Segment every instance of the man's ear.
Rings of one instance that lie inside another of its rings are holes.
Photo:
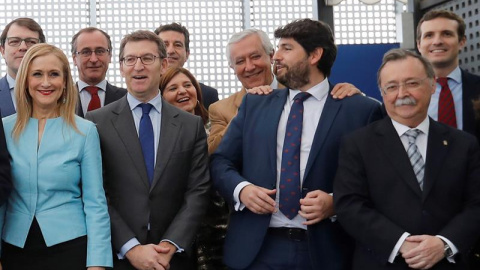
[[[310,54],[309,57],[310,65],[314,66],[318,65],[317,64],[321,59],[323,55],[324,49],[320,47],[316,47]]]

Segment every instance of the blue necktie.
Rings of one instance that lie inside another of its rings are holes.
[[[300,154],[301,140],[303,121],[303,102],[312,95],[308,94],[310,93],[302,92],[296,95],[289,114],[287,124],[283,148],[281,165],[279,205],[279,209],[287,218],[292,219],[297,215],[300,208],[301,189],[300,186]]]
[[[150,185],[152,184],[154,168],[154,135],[152,123],[150,118],[149,113],[153,106],[149,104],[142,103],[142,104],[137,105],[142,108],[142,116],[140,121],[139,130],[139,138],[146,167],[148,178]]]

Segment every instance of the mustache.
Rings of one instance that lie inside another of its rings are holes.
[[[395,105],[396,107],[406,105],[416,105],[416,100],[412,97],[405,97],[403,98],[397,98],[395,102]]]

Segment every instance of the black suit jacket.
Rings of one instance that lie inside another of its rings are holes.
[[[109,104],[121,98],[126,95],[127,91],[126,89],[117,87],[107,82],[107,84],[105,92],[105,105]],[[81,101],[80,97],[79,96],[76,110],[76,114],[81,117],[84,117],[84,113],[83,113]],[[78,85],[77,83],[77,87],[78,89]]]
[[[413,235],[440,235],[446,237],[460,250],[456,258],[456,264],[452,264],[443,259],[432,269],[466,269],[465,257],[480,232],[480,150],[475,138],[469,134],[447,126],[430,119],[425,169],[424,189],[421,191],[404,147],[390,119],[387,117],[347,136],[343,142],[340,152],[338,169],[334,184],[334,198],[338,219],[347,232],[355,238],[357,243],[354,258],[354,269],[409,269],[401,257],[397,257],[394,264],[388,263],[388,258],[398,240],[405,231]]]
[[[476,136],[480,143],[480,76],[475,75],[468,72],[462,69],[463,99],[463,130]]]
[[[6,201],[9,195],[12,188],[11,169],[9,155],[6,144],[5,135],[3,125],[3,121],[0,121],[0,207]]]
[[[209,106],[213,103],[219,100],[218,95],[218,91],[215,89],[202,83],[199,83],[201,88],[202,94],[203,103],[204,107],[208,110]]]
[[[210,185],[209,178],[206,136],[202,120],[198,117],[183,111],[162,100],[161,129],[152,186],[149,184],[141,147],[132,114],[126,96],[102,108],[89,112],[85,117],[96,123],[100,138],[104,173],[104,183],[111,221],[113,251],[117,252],[130,239],[136,237],[141,244],[158,243],[164,238],[172,241],[190,253],[191,249],[200,221],[206,210]],[[187,256],[176,253],[171,262],[172,269],[191,269],[186,266],[178,266],[187,264]],[[126,260],[118,261],[114,255],[115,269],[133,269]],[[150,232],[146,229],[150,223]]]

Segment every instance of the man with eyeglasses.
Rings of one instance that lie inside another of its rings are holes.
[[[126,96],[100,109],[87,113],[86,118],[96,123],[101,142],[104,173],[104,182],[111,220],[113,249],[117,254],[114,258],[114,269],[169,269],[193,269],[190,254],[198,226],[207,206],[210,185],[208,167],[208,157],[205,131],[201,119],[183,111],[162,100],[159,88],[160,75],[167,66],[165,45],[157,35],[149,31],[137,31],[127,35],[122,39],[120,47],[120,71],[126,82],[128,92]]]
[[[334,183],[334,197],[338,220],[346,230],[356,241],[353,269],[467,269],[466,256],[480,232],[480,148],[474,136],[434,120],[427,115],[431,97],[436,88],[435,73],[429,61],[413,52],[401,49],[393,49],[385,54],[378,73],[378,83],[388,116],[347,136],[344,140],[340,151],[338,171]]]
[[[16,76],[22,59],[24,55],[30,47],[36,44],[45,42],[45,37],[42,29],[37,22],[30,18],[19,18],[10,22],[4,29],[0,37],[0,52],[6,63],[7,67],[7,73],[0,81],[0,104],[1,116],[4,117],[16,113],[16,107],[14,91]]]
[[[121,98],[127,93],[126,89],[117,87],[107,82],[106,75],[111,60],[112,52],[112,46],[110,36],[104,31],[94,27],[88,27],[81,30],[74,35],[71,42],[71,50],[74,63],[78,70],[79,80],[76,87],[79,89],[79,101],[76,111],[77,115],[83,117],[88,111],[97,109]]]

